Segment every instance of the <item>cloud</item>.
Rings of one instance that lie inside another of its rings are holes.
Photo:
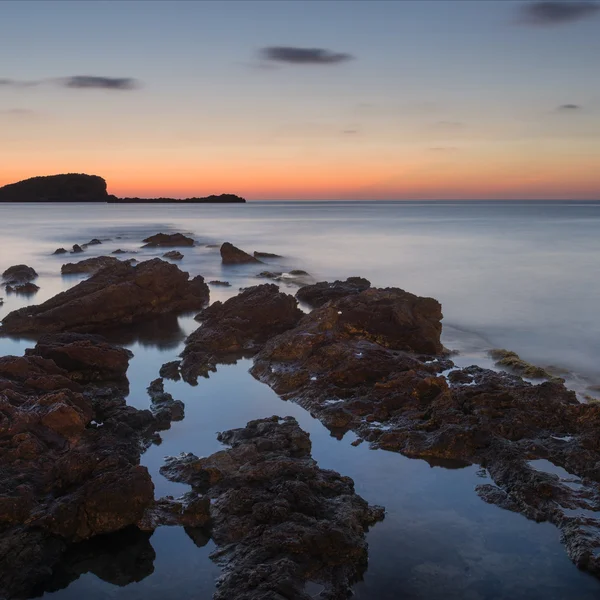
[[[68,88],[83,89],[98,89],[121,90],[130,90],[134,89],[138,86],[138,82],[132,78],[117,78],[111,77],[89,76],[78,75],[65,78],[61,80],[63,86]]]
[[[4,109],[0,110],[0,115],[4,116],[8,116],[20,118],[25,118],[35,116],[36,112],[30,109],[18,108],[12,108],[10,109]]]
[[[350,54],[332,52],[328,50],[317,48],[305,48],[282,46],[270,46],[261,49],[260,53],[263,59],[270,61],[281,62],[291,64],[337,64],[346,62],[355,58]]]
[[[585,19],[593,16],[600,11],[600,3],[594,1],[586,0],[561,1],[557,0],[546,0],[529,2],[521,6],[521,17],[520,22],[532,25],[556,25]]]
[[[452,131],[455,130],[460,130],[466,127],[465,123],[458,121],[439,121],[434,124],[434,127],[439,129]]]
[[[428,151],[434,153],[453,153],[458,151],[459,150],[457,147],[449,146],[447,147],[432,147],[428,148]]]
[[[138,88],[140,84],[138,80],[129,77],[125,78],[119,78],[99,76],[79,75],[66,77],[28,81],[24,81],[5,78],[0,78],[0,86],[17,88],[24,87],[30,87],[45,84],[51,84],[72,89],[96,89],[119,90],[132,90]]]
[[[564,104],[558,107],[559,112],[560,111],[575,111],[580,110],[583,108],[579,105],[575,104]]]
[[[347,129],[342,132],[345,135],[355,135],[359,133],[360,132],[356,129]]]

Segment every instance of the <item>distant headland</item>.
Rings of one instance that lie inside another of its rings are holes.
[[[211,195],[206,197],[194,197],[182,199],[170,198],[121,198],[107,193],[107,182],[101,176],[71,173],[56,175],[35,177],[0,187],[0,202],[75,202],[122,203],[246,203],[245,199],[234,194]]]

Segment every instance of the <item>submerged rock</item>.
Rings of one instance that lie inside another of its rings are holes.
[[[102,241],[96,238],[94,238],[87,243],[83,245],[85,246],[98,245],[102,244]]]
[[[224,287],[231,287],[231,284],[228,282],[226,281],[214,280],[207,283],[210,285]]]
[[[275,284],[265,284],[249,288],[224,302],[216,301],[195,318],[203,322],[201,326],[187,338],[181,368],[184,379],[193,384],[199,375],[207,376],[208,372],[215,369],[215,363],[225,361],[228,357],[254,354],[269,338],[295,326],[303,315],[302,311],[297,307],[297,301],[291,296],[280,292]]]
[[[67,250],[65,248],[59,247],[61,248],[57,248],[53,253],[54,255],[65,254],[67,253]]]
[[[544,369],[531,364],[523,360],[514,352],[503,349],[493,349],[489,351],[490,357],[494,359],[497,366],[504,367],[515,373],[528,378],[537,379],[552,379],[553,376]]]
[[[8,293],[14,293],[22,295],[31,295],[37,293],[40,288],[35,284],[31,282],[16,284],[7,284],[5,288]]]
[[[194,246],[195,241],[191,238],[179,233],[170,234],[158,233],[143,240],[144,244],[143,248],[152,247],[187,247]]]
[[[260,263],[261,261],[228,242],[226,242],[221,245],[220,250],[223,264],[230,265],[237,264],[256,263]]]
[[[166,258],[173,260],[182,260],[184,257],[184,255],[178,251],[169,251],[162,256]]]
[[[184,405],[182,401],[178,400],[174,400],[171,394],[165,392],[162,377],[151,382],[147,390],[152,402],[151,409],[159,421],[164,421],[169,428],[171,421],[181,421],[184,417]]]
[[[100,256],[98,257],[94,257],[82,260],[76,263],[67,263],[61,266],[61,274],[65,275],[72,274],[76,274],[93,273],[107,267],[113,266],[120,263],[119,259],[107,256]]]
[[[166,314],[201,308],[208,302],[209,290],[201,275],[189,280],[189,274],[180,270],[174,265],[160,259],[153,259],[134,266],[120,261],[99,271],[86,280],[39,305],[28,306],[9,313],[2,321],[1,332],[11,334],[71,331],[70,332],[94,332],[151,319]]]
[[[72,248],[71,254],[72,253],[81,253],[84,251],[82,247],[80,245],[76,244],[74,244]]]
[[[296,296],[298,300],[312,307],[319,307],[331,300],[335,300],[345,296],[357,294],[370,288],[371,284],[367,279],[360,277],[351,277],[344,281],[337,280],[333,283],[325,282],[319,282],[313,285],[309,285],[302,287],[297,291]]]
[[[159,371],[160,377],[171,380],[176,381],[180,380],[180,375],[179,368],[180,370],[181,360],[174,360],[166,363],[162,365]]]
[[[224,568],[214,599],[219,600],[242,598],[249,600],[281,597],[307,600],[311,597],[303,590],[308,580],[324,586],[323,597],[342,600],[348,597],[352,583],[360,580],[367,566],[368,556],[365,530],[384,517],[384,508],[372,506],[355,493],[353,481],[333,471],[321,469],[311,457],[311,440],[292,417],[273,417],[249,422],[246,427],[220,433],[218,439],[231,447],[203,459],[189,454],[169,459],[161,471],[170,480],[187,483],[209,500],[211,532],[217,548],[210,557]]]
[[[37,273],[33,268],[23,264],[19,264],[10,267],[3,272],[2,276],[6,284],[20,284],[29,282],[38,277]]]
[[[283,257],[277,254],[265,252],[254,251],[254,254],[253,252],[254,257],[259,259],[262,258],[283,258]]]

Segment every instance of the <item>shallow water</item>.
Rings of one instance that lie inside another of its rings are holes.
[[[591,310],[600,284],[591,274],[600,267],[599,204],[572,205],[563,203],[515,205],[457,203],[253,204],[231,206],[20,206],[0,205],[0,269],[23,262],[37,269],[41,291],[31,299],[6,295],[0,317],[26,302],[39,302],[79,281],[80,277],[60,278],[60,264],[122,248],[139,250],[141,238],[166,229],[189,231],[204,245],[228,240],[245,248],[286,254],[285,260],[270,261],[273,269],[305,268],[318,279],[363,275],[378,285],[398,285],[410,291],[439,298],[444,308],[444,344],[463,353],[454,359],[459,364],[491,365],[485,350],[495,346],[507,346],[532,362],[552,362],[576,372],[585,385],[596,382],[600,332]],[[166,382],[165,389],[186,404],[186,418],[162,434],[163,444],[151,447],[141,459],[153,475],[157,496],[185,492],[186,486],[169,482],[157,472],[165,456],[185,451],[205,456],[220,448],[215,433],[272,414],[295,416],[312,437],[313,455],[320,465],[354,478],[357,491],[370,502],[386,506],[386,519],[368,532],[370,567],[354,591],[360,600],[462,598],[477,600],[509,597],[534,599],[595,598],[600,594],[600,582],[578,571],[569,561],[554,526],[529,522],[523,517],[484,503],[472,490],[486,480],[476,468],[446,469],[361,445],[352,447],[353,434],[338,440],[299,406],[284,402],[247,372],[251,362],[243,359],[234,365],[224,365],[194,388],[182,382]],[[89,573],[47,598],[210,598],[219,569],[208,558],[213,542],[198,548],[182,529],[161,527],[150,538],[156,554],[153,573],[122,588]],[[189,317],[163,319],[160,323],[111,336],[134,351],[129,372],[131,405],[148,408],[146,388],[164,362],[174,359],[181,350],[184,337],[198,325]],[[228,279],[232,288],[211,288],[211,300],[226,298],[252,282],[260,266],[221,267],[217,248],[183,249],[182,268],[207,279]],[[93,237],[113,239],[80,255],[49,256],[56,247],[86,242]],[[19,354],[33,342],[0,337],[0,354]],[[163,253],[149,248],[134,256],[140,260]]]

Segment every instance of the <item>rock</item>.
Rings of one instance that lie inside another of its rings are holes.
[[[220,250],[223,264],[230,265],[237,264],[256,263],[260,263],[261,261],[247,253],[234,246],[230,242],[226,242],[221,245]]]
[[[294,269],[289,272],[290,275],[295,276],[310,276],[309,273],[303,270],[298,269]]]
[[[221,244],[206,244],[205,247],[208,248],[220,248],[221,246]]]
[[[210,285],[224,287],[231,287],[231,284],[228,282],[226,281],[214,280],[207,283]]]
[[[304,314],[297,306],[297,301],[291,296],[280,292],[277,286],[271,283],[249,288],[224,302],[216,301],[196,317],[203,325],[190,335],[186,341],[181,368],[184,379],[194,384],[198,375],[207,376],[210,370],[214,370],[216,363],[231,357],[254,354],[271,337],[295,326]]]
[[[8,293],[14,293],[24,295],[31,295],[37,293],[40,288],[35,284],[31,282],[16,284],[12,285],[8,284],[5,288]]]
[[[71,254],[72,253],[81,253],[84,251],[82,247],[77,244],[74,244],[72,248]]]
[[[2,276],[6,283],[11,285],[14,284],[19,284],[29,282],[38,277],[37,273],[33,268],[23,264],[19,264],[10,267],[3,272]]]
[[[307,279],[310,275],[305,271],[299,270],[293,270],[287,273],[279,271],[274,272],[270,271],[262,271],[255,276],[259,278],[269,279],[289,285],[306,285]]]
[[[68,290],[39,305],[28,306],[9,313],[2,321],[2,332],[10,334],[31,332],[36,333],[46,332],[50,333],[66,331],[84,333],[91,333],[128,324],[146,321],[162,315],[200,308],[208,302],[209,294],[208,288],[201,275],[189,280],[189,274],[180,270],[174,265],[157,258],[135,266],[119,261],[112,266],[106,267]]]
[[[58,175],[35,177],[0,187],[0,202],[105,202],[108,198],[106,181],[100,177],[94,175],[78,174],[62,174]]]
[[[52,253],[55,255],[63,254],[67,253],[67,251],[66,249],[61,247],[62,248],[58,248]]]
[[[271,279],[275,280],[279,280],[283,274],[283,272],[262,271],[255,276],[258,278]]]
[[[337,280],[333,283],[325,282],[319,282],[315,284],[302,287],[297,291],[296,296],[298,300],[312,307],[317,307],[321,306],[330,300],[335,300],[342,297],[359,293],[370,288],[371,284],[368,280],[360,277],[351,277],[344,281]]]
[[[170,421],[181,421],[184,417],[184,404],[179,400],[174,400],[171,394],[164,391],[164,385],[162,377],[151,382],[147,390],[152,402],[152,410],[156,417],[164,413],[168,413],[167,425],[170,426]]]
[[[122,384],[126,379],[126,374],[132,353],[128,350],[110,343],[99,335],[71,333],[43,334],[33,349],[26,350],[26,356],[39,356],[43,358],[52,360],[57,366],[67,371],[69,378],[81,384],[96,383],[103,383]]]
[[[144,248],[151,247],[179,247],[177,246],[189,247],[195,244],[194,240],[180,233],[169,234],[159,233],[142,240],[145,243]]]
[[[106,267],[114,266],[120,262],[119,259],[107,256],[101,256],[97,257],[94,257],[82,260],[76,263],[69,263],[62,265],[61,270],[62,275],[94,273]]]
[[[160,377],[171,380],[176,381],[180,380],[180,373],[179,371],[181,362],[180,360],[176,360],[163,364],[160,369],[159,372]]]
[[[117,249],[112,252],[112,254],[118,254],[116,255],[123,254],[136,254],[137,252],[138,251]]]
[[[184,255],[178,251],[169,251],[162,256],[166,258],[174,260],[180,260],[184,258]]]
[[[102,243],[99,239],[93,238],[93,239],[86,243],[85,246],[98,245],[102,244]]]
[[[262,252],[254,251],[253,256],[254,254],[254,257],[259,259],[262,258],[283,258],[283,257],[277,254],[270,253],[266,252]]]
[[[494,359],[497,366],[505,367],[512,372],[528,378],[537,379],[551,379],[554,377],[544,369],[531,364],[523,360],[514,352],[502,349],[491,349],[488,354]]]
[[[209,501],[212,538],[218,546],[211,556],[224,570],[213,599],[218,600],[241,598],[249,600],[272,598],[310,599],[303,589],[309,580],[324,585],[323,598],[348,598],[352,583],[360,579],[367,566],[368,558],[365,530],[385,516],[383,508],[370,505],[355,493],[353,481],[333,471],[321,469],[311,457],[311,440],[292,417],[272,417],[249,422],[245,428],[223,432],[217,438],[231,447],[202,459],[189,454],[169,459],[161,471],[168,479],[189,484]]]

